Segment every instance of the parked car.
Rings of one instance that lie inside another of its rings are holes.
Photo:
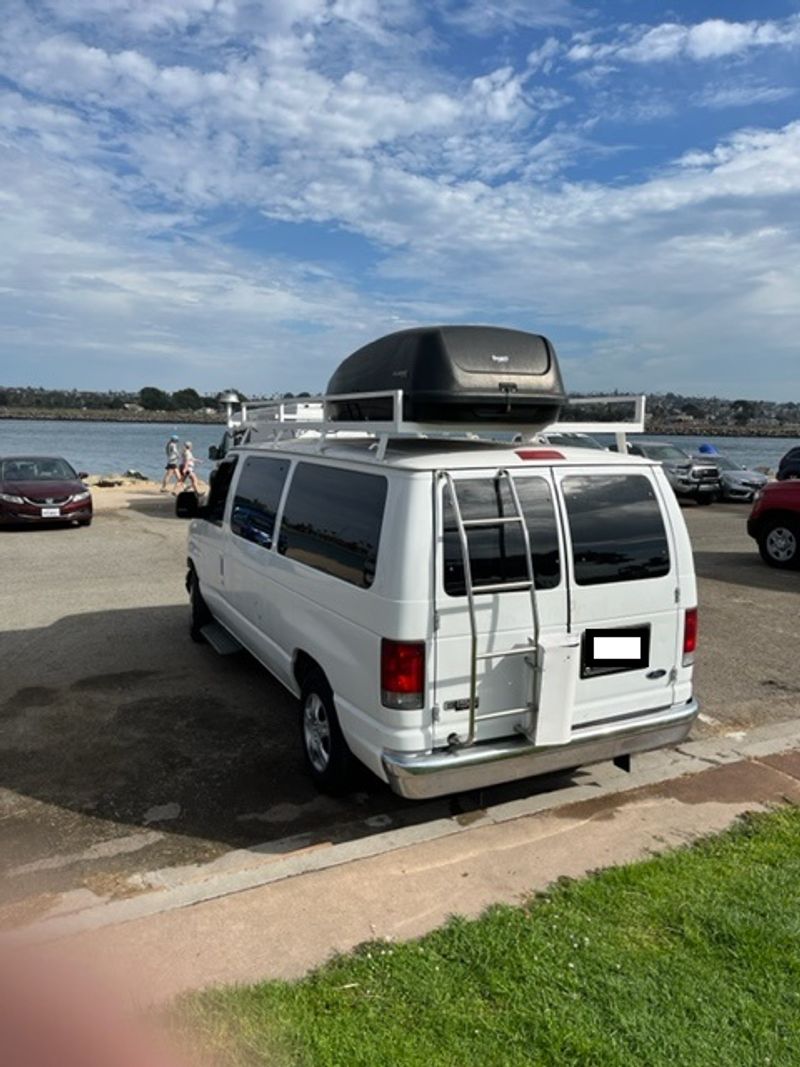
[[[767,476],[762,473],[749,469],[737,463],[729,457],[718,453],[713,456],[712,462],[720,470],[721,490],[721,499],[733,501],[752,502],[757,491],[765,486],[768,481]],[[707,460],[709,455],[695,455],[695,460]]]
[[[0,460],[0,524],[6,525],[29,524],[76,523],[81,526],[87,526],[92,522],[93,508],[91,490],[82,480],[88,476],[85,472],[77,473],[69,463],[60,456],[6,456]]]
[[[757,492],[747,526],[748,534],[757,541],[762,559],[771,566],[783,569],[796,569],[800,567],[800,481],[788,480],[781,482],[771,482]]]
[[[354,756],[404,797],[430,797],[642,751],[684,739],[698,710],[690,687],[697,600],[691,550],[680,508],[659,463],[576,448],[554,460],[551,450],[424,440],[390,444],[379,461],[369,440],[327,443],[323,454],[313,441],[287,440],[272,447],[244,446],[234,449],[218,467],[208,500],[200,506],[191,493],[178,498],[179,515],[195,514],[190,526],[187,582],[192,608],[192,635],[199,640],[215,621],[301,700],[301,736],[310,773],[322,790],[338,792],[352,782]],[[533,624],[524,535],[512,522],[514,491],[519,497],[530,547],[545,676],[535,725],[525,707]],[[470,722],[472,617],[477,639],[476,719]],[[460,532],[467,540],[476,607],[472,616]],[[610,648],[621,638],[623,659],[605,663],[599,653],[606,637]],[[476,743],[461,747],[474,728]]]
[[[638,439],[628,442],[628,450],[631,455],[642,456],[662,464],[668,479],[675,493],[680,498],[691,499],[702,505],[710,504],[721,495],[722,490],[719,466],[713,460],[706,457],[693,457],[678,446],[665,442]]]
[[[793,447],[784,455],[780,461],[776,476],[778,481],[782,481],[796,478],[800,478],[800,447]]]
[[[230,450],[217,467],[207,499],[181,493],[176,513],[189,519],[187,588],[191,602],[190,634],[223,653],[245,648],[298,698],[298,732],[308,770],[319,789],[338,793],[354,787],[358,760],[403,797],[426,798],[606,760],[627,763],[631,754],[684,740],[699,710],[691,689],[697,634],[697,595],[691,547],[682,513],[660,461],[592,449],[468,439],[485,426],[546,428],[558,413],[551,398],[563,395],[552,346],[542,337],[486,327],[440,327],[403,331],[354,354],[332,378],[315,439],[300,437],[308,425],[277,422],[272,439],[265,436],[271,413],[263,408],[257,434]],[[362,385],[351,360],[368,368]],[[452,439],[453,422],[463,425],[462,439]]]

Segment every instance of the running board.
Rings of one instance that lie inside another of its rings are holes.
[[[230,655],[240,651],[244,648],[233,635],[219,623],[214,621],[201,628],[201,633],[204,638],[219,655]]]

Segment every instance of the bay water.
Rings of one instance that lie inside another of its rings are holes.
[[[172,433],[177,433],[181,449],[186,441],[191,441],[199,474],[205,481],[213,464],[207,459],[209,445],[220,443],[224,430],[223,424],[167,424],[124,422],[93,422],[78,420],[24,420],[0,419],[0,457],[15,454],[38,454],[63,456],[76,470],[94,474],[120,473],[132,468],[151,478],[160,480],[164,473],[166,441]]]
[[[224,428],[221,424],[154,423],[27,420],[0,419],[0,456],[16,454],[50,454],[64,456],[76,469],[93,474],[120,473],[133,468],[151,478],[161,479],[165,461],[164,447],[170,434],[177,433],[181,445],[191,440],[201,476],[206,478],[213,464],[207,459],[209,446],[220,442]],[[696,451],[700,444],[709,443],[743,466],[775,469],[781,457],[789,448],[800,444],[796,438],[763,437],[706,437],[647,435],[677,445],[685,450]]]

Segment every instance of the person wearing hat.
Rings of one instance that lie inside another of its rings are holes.
[[[180,452],[178,443],[179,439],[178,435],[173,433],[167,442],[165,447],[166,455],[166,462],[165,471],[161,486],[161,492],[167,492],[169,478],[174,478],[175,482],[176,490],[181,480],[179,472],[180,456]]]

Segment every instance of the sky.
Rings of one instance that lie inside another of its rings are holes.
[[[236,387],[251,394],[322,389],[341,358],[376,336],[423,323],[491,323],[544,333],[555,342],[568,390],[650,391],[799,401],[800,390],[800,3],[687,2],[670,7],[643,0],[162,0],[4,0],[0,45],[0,384],[107,389]]]

